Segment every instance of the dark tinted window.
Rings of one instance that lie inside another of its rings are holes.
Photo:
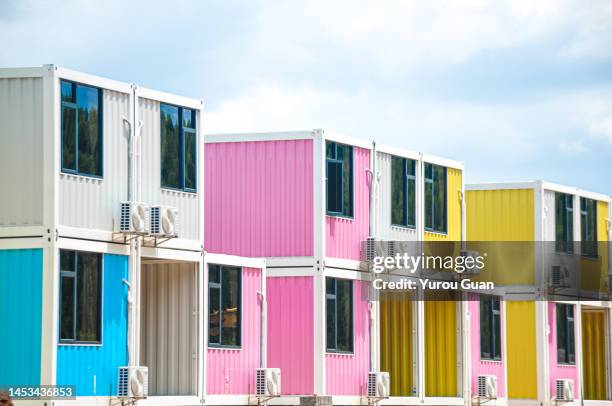
[[[349,352],[353,352],[353,286],[351,280],[347,280],[327,277],[326,280],[326,320],[327,324],[326,341],[326,347],[328,351]]]
[[[481,296],[480,301],[480,358],[486,360],[501,360],[501,330],[500,301],[498,298],[491,296]]]
[[[210,264],[209,267],[209,345],[215,345],[237,347],[241,345],[241,269],[236,267],[230,267]]]
[[[574,307],[570,304],[564,304],[556,303],[556,318],[557,340],[557,362],[564,364],[575,364],[575,345],[574,322]]]
[[[443,232],[447,232],[447,168],[429,163],[425,163],[424,167],[425,173],[425,229],[428,231]]]
[[[346,216],[350,217],[353,216],[353,147],[346,145],[328,141],[326,144],[326,170],[327,186],[326,190],[327,210],[327,214]]]
[[[414,227],[416,224],[416,161],[393,156],[391,162],[391,200],[392,224],[407,227]]]
[[[573,252],[573,196],[568,194],[560,193],[555,193],[555,238],[557,251],[570,253]]]
[[[596,257],[598,252],[597,247],[597,224],[596,217],[597,219],[596,201],[591,199],[583,198],[580,199],[581,221],[581,237],[582,255]]]
[[[195,110],[161,103],[160,108],[161,130],[161,187],[191,191],[195,191],[197,187],[197,145],[196,114]]]

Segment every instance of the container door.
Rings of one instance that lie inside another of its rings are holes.
[[[606,367],[607,358],[606,349],[606,311],[602,310],[598,310],[584,309],[582,313],[583,378],[584,399],[589,400],[607,400],[607,392],[606,388],[607,384]]]
[[[457,371],[458,360],[457,355],[457,302],[450,300],[439,301],[427,300],[425,304],[425,397],[455,397],[459,396],[458,390]]]
[[[508,301],[506,304],[508,375],[508,397],[511,399],[537,399],[537,372],[536,349],[536,313],[535,302],[519,301]]]

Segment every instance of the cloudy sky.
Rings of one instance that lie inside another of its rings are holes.
[[[542,179],[612,194],[612,2],[608,0],[472,1],[395,1],[375,2],[347,1],[156,1],[130,2],[122,0],[49,1],[1,0],[0,5],[0,66],[30,66],[50,63],[205,100],[207,113],[205,125],[207,133],[325,128],[344,134],[465,161],[467,182]]]

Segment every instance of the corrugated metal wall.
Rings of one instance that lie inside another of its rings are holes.
[[[255,391],[255,370],[260,367],[261,309],[261,301],[257,292],[261,290],[261,269],[243,268],[242,273],[242,280],[241,349],[208,348],[207,369],[207,394],[248,394],[253,395]]]
[[[543,221],[543,241],[556,241],[555,228],[555,215],[556,211],[555,206],[555,192],[550,190],[544,190],[543,206],[544,210],[542,214],[544,216]]]
[[[206,201],[205,210],[205,244],[207,251],[246,256],[312,256],[314,240],[313,229],[313,140],[284,140],[255,142],[206,144],[205,197]]]
[[[21,385],[40,385],[42,302],[42,281],[43,267],[42,263],[43,249],[24,249],[22,250],[0,250],[0,282],[2,301],[0,312],[0,347],[2,360],[0,370],[0,386]]]
[[[425,395],[432,397],[455,397],[459,395],[457,376],[457,301],[441,301],[427,300],[425,304]]]
[[[198,325],[197,321],[198,295],[197,264],[182,262],[165,262],[161,263],[142,263],[141,336],[141,364],[149,367],[149,395],[192,395],[196,394],[197,370],[197,353]]]
[[[446,234],[427,232],[426,230],[424,237],[425,241],[461,241],[461,194],[463,183],[461,170],[453,168],[447,168],[447,222],[448,222]]]
[[[537,399],[537,372],[536,349],[536,313],[535,308],[536,302],[518,301],[509,301],[506,303],[507,349],[508,355],[507,359],[508,365],[508,397],[511,399]]]
[[[391,385],[391,396],[416,396],[416,384],[414,377],[413,318],[413,302],[404,295],[381,295],[380,306],[380,370],[389,372]]]
[[[368,238],[369,230],[369,202],[370,176],[367,171],[370,169],[370,150],[354,146],[353,151],[354,207],[354,218],[344,218],[340,217],[326,216],[326,250],[325,255],[329,257],[357,260],[361,260],[361,242]]]
[[[0,226],[23,226],[42,225],[43,203],[43,150],[42,133],[43,129],[42,78],[25,78],[23,79],[0,79],[0,148],[0,157],[4,170],[0,171],[0,185],[2,185],[2,195],[11,197],[0,199]]]
[[[369,332],[369,326],[370,314],[368,300],[369,282],[354,280],[353,285],[353,300],[354,322],[353,328],[354,350],[352,354],[326,354],[326,395],[332,395],[361,396],[367,393],[366,383],[370,365]]]
[[[584,399],[591,400],[607,400],[606,353],[606,311],[603,310],[597,311],[590,310],[582,312],[582,340],[583,362],[583,392]]]
[[[141,142],[142,164],[142,200],[150,204],[160,204],[173,206],[179,208],[179,220],[178,231],[180,239],[199,240],[201,236],[199,232],[202,222],[200,215],[200,198],[203,194],[202,191],[191,193],[169,190],[161,188],[161,157],[160,118],[160,102],[148,99],[139,98],[139,109],[140,119],[143,123]],[[200,167],[203,160],[198,156],[198,177],[202,172]],[[198,134],[198,145],[200,145],[202,134]],[[198,120],[203,119],[198,115]]]
[[[392,191],[392,176],[391,165],[392,155],[386,153],[376,152],[376,170],[379,174],[380,180],[378,187],[377,196],[378,200],[376,212],[376,237],[384,239],[408,241],[415,241],[420,239],[416,228],[395,227],[391,225],[391,207],[392,203],[391,199]],[[420,200],[419,189],[417,186],[416,202]],[[419,221],[418,215],[416,218]]]
[[[59,207],[59,218],[60,224],[66,226],[108,231],[113,231],[113,221],[117,222],[119,210],[119,202],[127,199],[127,135],[129,130],[123,122],[123,117],[129,117],[129,95],[108,90],[103,90],[103,179],[65,174],[60,174],[59,187],[60,202]]]
[[[105,396],[116,395],[118,367],[127,365],[127,288],[122,280],[128,277],[128,256],[105,254],[103,258],[103,294],[102,345],[58,345],[57,352],[57,385],[76,385],[76,392],[78,396]]]
[[[314,313],[313,277],[272,277],[267,279],[268,317],[268,367],[277,367],[282,369],[282,395],[306,395],[313,394],[314,388]]]
[[[561,379],[569,379],[573,380],[576,386],[578,383],[578,369],[576,364],[570,365],[561,364],[557,362],[557,338],[556,315],[556,303],[548,302],[548,320],[550,333],[548,337],[549,363],[550,373],[549,389],[551,394],[555,394],[556,380]],[[575,322],[574,327],[574,337],[577,342],[578,330],[579,327]],[[574,347],[575,349],[579,348],[579,343],[575,342]],[[576,307],[574,305],[574,312],[576,311]]]
[[[502,347],[501,361],[482,360],[480,356],[480,332],[481,328],[480,323],[480,308],[479,295],[470,293],[469,297],[468,308],[471,315],[470,320],[471,340],[470,344],[471,350],[471,386],[473,395],[478,393],[478,375],[493,375],[497,377],[497,388],[499,397],[506,397],[505,379],[506,361],[506,356]],[[502,310],[501,318],[501,337],[504,337],[506,332],[505,319],[505,315]]]

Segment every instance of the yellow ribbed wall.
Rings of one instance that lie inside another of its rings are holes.
[[[606,390],[606,369],[605,334],[605,317],[606,313],[603,311],[582,311],[583,375],[584,398],[590,400],[605,400],[607,395]]]
[[[608,248],[605,243],[608,239],[607,225],[606,220],[608,217],[608,202],[597,201],[597,217],[596,221],[597,231],[597,239],[600,243],[598,245],[598,258],[581,258],[580,262],[581,266],[581,288],[589,292],[605,292],[607,288],[606,289],[608,270]]]
[[[391,396],[413,396],[413,340],[412,336],[413,324],[413,313],[412,302],[405,297],[401,299],[382,294],[380,304],[380,328],[381,370],[389,372],[391,385]]]
[[[537,372],[536,349],[536,317],[535,302],[519,301],[508,301],[506,304],[507,348],[508,358],[507,362],[508,376],[508,396],[512,399],[537,399]]]
[[[448,232],[445,234],[433,233],[425,231],[424,237],[425,241],[461,241],[461,198],[460,194],[463,185],[462,180],[462,171],[458,169],[448,168],[447,171],[447,212]]]
[[[458,396],[457,379],[457,343],[456,302],[451,300],[445,301],[431,301],[425,301],[425,396],[434,396],[453,397]]]

